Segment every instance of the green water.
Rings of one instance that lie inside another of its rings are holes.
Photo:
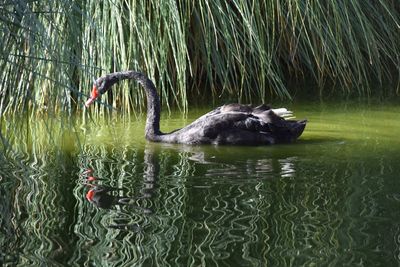
[[[0,174],[1,250],[0,259],[5,266],[346,266],[400,266],[400,106],[394,105],[342,104],[300,104],[291,107],[298,118],[308,118],[309,123],[302,137],[296,144],[265,147],[240,147],[188,146],[147,143],[143,137],[144,118],[133,118],[129,121],[102,123],[89,121],[68,127],[68,123],[60,122],[65,130],[52,130],[52,136],[47,135],[50,126],[37,121],[26,128],[16,128],[19,132],[13,140],[15,161],[2,159]],[[196,110],[183,119],[179,114],[163,115],[162,128],[169,130],[183,126],[206,110]],[[3,122],[3,131],[10,133],[13,127]]]

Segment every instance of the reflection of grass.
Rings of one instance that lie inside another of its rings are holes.
[[[13,266],[17,263],[23,265],[43,265],[43,259],[47,259],[48,264],[57,265],[57,261],[66,255],[73,242],[73,239],[65,239],[64,236],[73,219],[75,199],[71,196],[72,187],[71,178],[77,171],[73,156],[79,144],[74,135],[72,125],[66,125],[66,119],[30,119],[6,118],[2,117],[1,122],[1,129],[7,139],[1,152],[0,163],[0,178],[1,182],[0,193],[5,190],[7,198],[2,201],[0,207],[5,218],[11,218],[2,224],[7,230],[6,236],[8,240],[1,239],[1,247],[5,249],[0,256],[6,255],[6,259],[1,259],[5,266]]]
[[[75,121],[65,117],[53,118],[28,118],[16,117],[12,118],[8,117],[1,120],[0,121],[2,140],[0,147],[5,154],[15,159],[28,157],[31,156],[42,156],[50,153],[63,154],[71,152],[75,150],[81,146],[82,138],[82,131],[75,122]]]
[[[308,112],[296,112],[298,118],[308,117],[309,122],[303,135],[295,144],[264,148],[260,147],[254,147],[250,149],[243,149],[239,147],[220,147],[206,146],[198,147],[164,144],[152,144],[166,149],[170,147],[178,151],[188,151],[205,150],[212,153],[234,155],[240,154],[248,156],[262,154],[267,150],[271,153],[288,150],[294,151],[301,150],[303,145],[348,142],[361,144],[366,143],[378,143],[383,146],[392,146],[399,134],[396,108],[388,106],[378,110],[362,105],[354,105],[348,109],[342,109],[334,105],[326,105],[321,111],[319,107],[307,105]],[[58,120],[46,118],[26,119],[6,119],[2,121],[2,130],[5,144],[19,147],[23,151],[41,153],[50,149],[73,150],[81,147],[81,143],[97,145],[102,144],[110,148],[117,147],[142,147],[146,142],[144,136],[145,116],[128,119],[117,116],[111,119],[97,119],[84,122],[76,117],[72,120],[61,116]],[[161,128],[166,132],[183,126],[203,113],[203,109],[191,111],[189,119],[182,118],[178,112],[162,119]],[[301,105],[298,110],[304,110]]]
[[[271,94],[288,98],[287,81],[312,81],[318,84],[319,91],[327,84],[339,84],[344,91],[364,93],[381,89],[369,86],[372,81],[384,82],[398,77],[400,56],[399,5],[395,0],[339,1],[284,1],[280,0],[263,2],[242,0],[228,1],[196,1],[184,4],[173,1],[160,1],[152,3],[145,1],[78,1],[74,0],[54,1],[27,1],[17,0],[4,3],[0,9],[1,84],[0,114],[22,111],[54,113],[60,111],[72,112],[81,108],[82,93],[87,93],[93,76],[116,70],[129,69],[141,69],[156,81],[166,107],[172,103],[186,111],[188,100],[207,95],[217,101],[222,95],[240,101],[263,102]],[[141,90],[128,90],[125,82],[123,90],[116,90],[104,100],[130,113],[134,107],[142,107],[144,95]]]
[[[382,148],[394,148],[398,142],[399,131],[397,107],[388,105],[378,107],[354,103],[348,108],[339,107],[335,104],[327,104],[322,108],[315,104],[300,105],[295,109],[300,111],[295,114],[297,118],[308,118],[308,123],[305,131],[299,140],[294,144],[269,147],[260,147],[244,148],[240,147],[190,146],[163,144],[151,144],[164,149],[193,152],[197,150],[210,152],[216,156],[225,154],[234,156],[238,154],[248,157],[256,157],[265,153],[280,153],[284,151],[301,151],[304,146],[316,144],[322,145],[327,144],[349,142],[356,145],[378,145]],[[142,148],[146,142],[144,137],[145,117],[143,115],[136,118],[115,116],[111,118],[96,118],[92,120],[83,120],[75,116],[71,119],[63,116],[56,118],[38,116],[35,118],[22,116],[18,118],[5,117],[0,121],[1,129],[1,149],[9,152],[33,153],[39,154],[58,150],[73,151],[81,148],[82,144],[105,145],[111,149],[117,147],[131,147]],[[187,118],[182,118],[180,113],[173,113],[168,116],[162,115],[161,128],[167,132],[182,127],[204,113],[205,109],[192,110]]]
[[[235,265],[323,265],[334,262],[340,265],[370,261],[392,264],[396,259],[390,254],[396,249],[391,238],[382,243],[381,236],[393,234],[393,222],[398,221],[398,213],[394,212],[397,202],[389,203],[387,199],[395,193],[398,152],[376,153],[371,142],[362,147],[357,143],[337,146],[331,138],[331,132],[322,132],[334,121],[332,127],[347,141],[347,129],[336,126],[364,119],[362,131],[382,120],[394,118],[398,114],[388,108],[378,112],[357,111],[355,107],[347,117],[329,107],[321,113],[314,111],[309,114],[310,123],[307,134],[294,145],[263,147],[184,146],[143,142],[143,120],[123,124],[119,122],[112,124],[97,120],[80,128],[63,117],[57,120],[41,119],[10,122],[5,120],[1,123],[11,143],[29,151],[21,153],[21,163],[27,166],[22,172],[18,166],[8,162],[0,167],[0,209],[3,213],[6,238],[1,240],[5,255],[15,255],[6,259],[22,265],[63,265],[84,264],[137,265]],[[122,188],[127,197],[141,197],[134,205],[153,210],[151,215],[142,213],[128,204],[109,211],[98,209],[86,200],[87,180],[81,174],[89,168],[93,169],[97,184]],[[108,226],[119,223],[140,226],[140,231],[119,230]],[[317,132],[326,138],[314,143],[306,141]],[[81,135],[82,147],[76,150],[75,135]],[[376,244],[382,244],[382,251],[376,251]],[[180,119],[171,118],[178,124]]]

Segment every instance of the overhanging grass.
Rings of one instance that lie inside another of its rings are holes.
[[[26,111],[33,116],[39,112],[54,114],[63,111],[72,113],[83,108],[82,103],[90,89],[93,78],[108,72],[130,69],[140,70],[148,74],[155,82],[161,96],[164,109],[172,105],[186,111],[190,100],[207,96],[218,103],[227,98],[242,102],[270,102],[270,97],[290,98],[294,88],[287,84],[311,82],[317,84],[315,94],[323,94],[324,89],[333,86],[344,92],[365,95],[392,87],[392,93],[399,93],[400,53],[400,5],[396,0],[307,1],[250,1],[244,0],[222,1],[136,1],[132,0],[118,1],[71,0],[57,1],[31,1],[15,0],[0,4],[0,42],[1,50],[0,67],[0,114]],[[95,110],[101,114],[112,106],[128,114],[144,107],[144,93],[131,83],[125,83],[102,100],[110,104]]]

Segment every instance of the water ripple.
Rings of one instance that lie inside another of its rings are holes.
[[[5,162],[0,171],[1,227],[1,244],[4,249],[0,259],[12,265],[27,266],[45,265],[54,266],[122,266],[302,266],[383,265],[394,266],[400,262],[400,216],[397,210],[399,202],[398,155],[394,154],[360,156],[349,152],[350,143],[339,144],[332,142],[331,146],[312,143],[276,148],[248,148],[192,147],[149,144],[143,147],[133,147],[123,144],[116,146],[86,144],[81,150],[61,155],[40,146],[34,155],[20,154],[25,169]]]

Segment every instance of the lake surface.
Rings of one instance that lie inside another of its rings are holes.
[[[106,123],[88,120],[73,125],[61,119],[54,123],[44,122],[40,119],[18,127],[3,120],[3,135],[11,137],[12,150],[8,152],[14,160],[1,159],[0,181],[1,261],[4,266],[347,266],[400,266],[400,106],[395,104],[380,105],[352,103],[291,105],[298,118],[308,118],[309,122],[303,135],[295,144],[260,147],[190,146],[147,143],[143,137],[144,117],[133,117],[129,120],[113,120]],[[177,113],[163,114],[161,127],[166,131],[181,127],[207,110],[192,111],[186,119]]]

